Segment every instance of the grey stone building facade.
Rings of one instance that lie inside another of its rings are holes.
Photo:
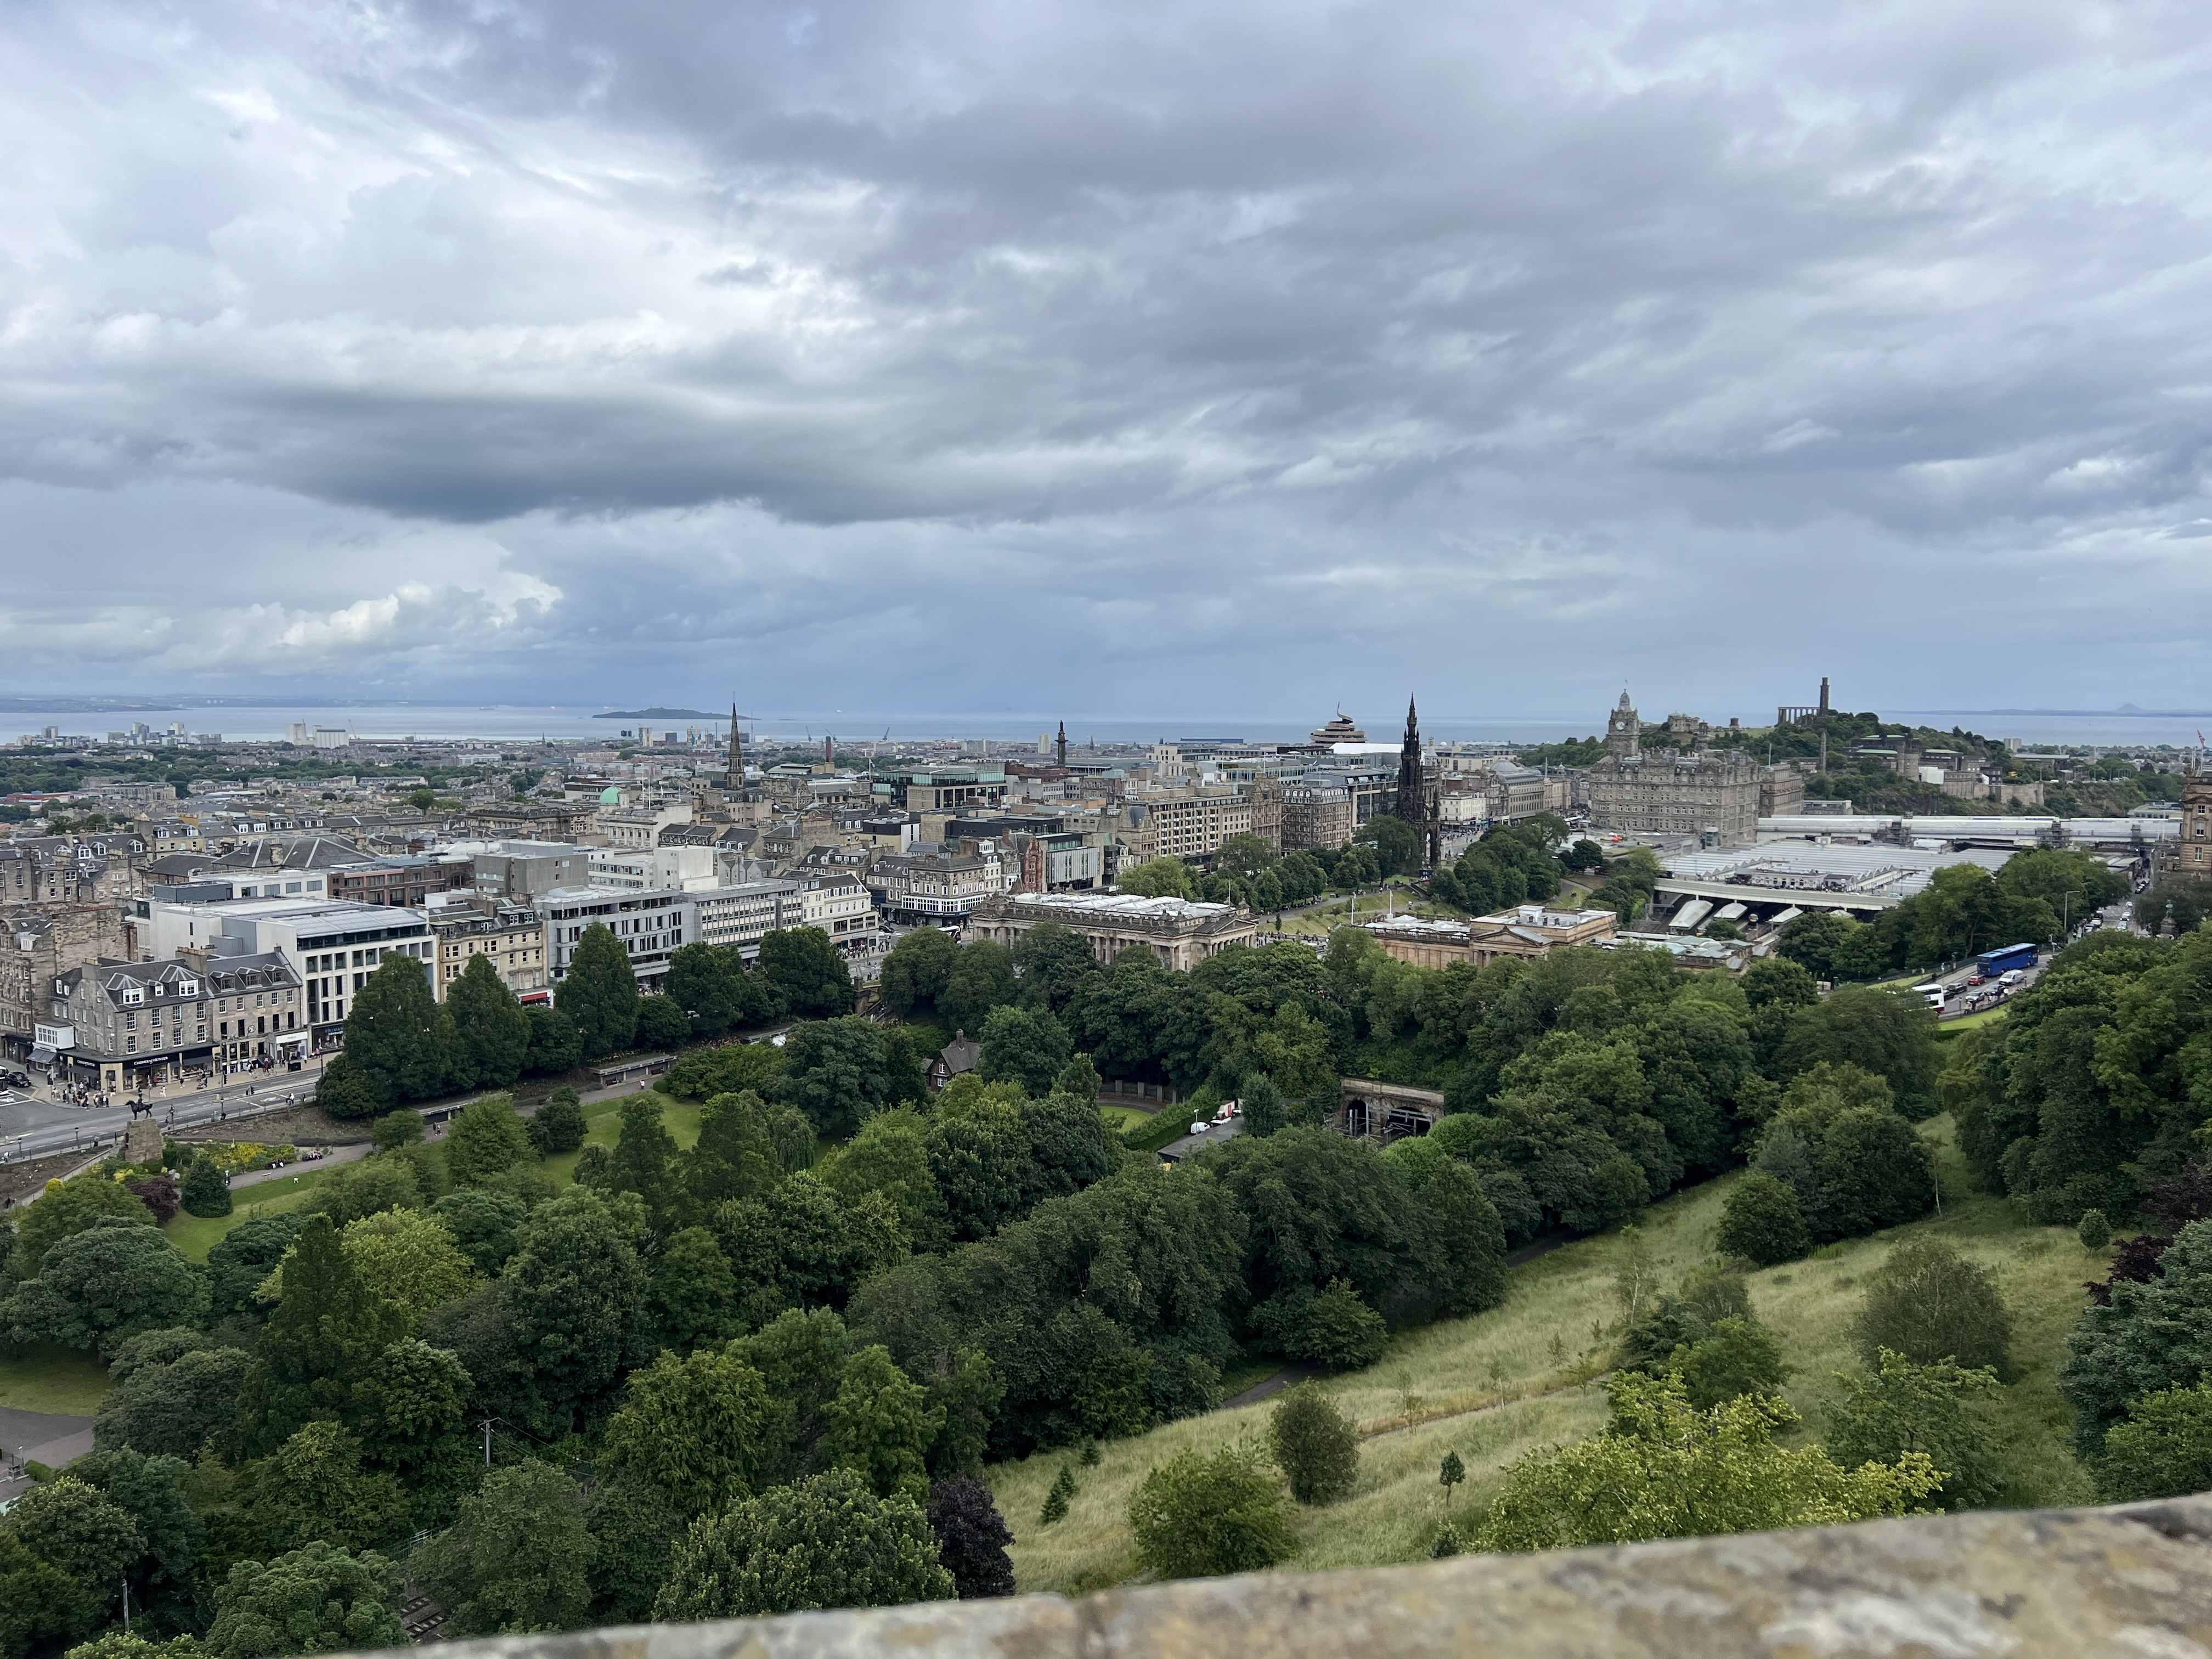
[[[1760,781],[1757,763],[1740,751],[1698,748],[1688,753],[1642,749],[1640,719],[1625,691],[1608,720],[1606,757],[1589,774],[1589,810],[1597,826],[1620,834],[1655,834],[1706,840],[1723,847],[1750,844],[1755,840],[1760,802]]]

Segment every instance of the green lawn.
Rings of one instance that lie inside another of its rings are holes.
[[[1297,1511],[1296,1571],[1420,1560],[1443,1514],[1436,1468],[1447,1450],[1459,1453],[1469,1476],[1454,1506],[1463,1520],[1489,1502],[1508,1464],[1537,1446],[1595,1433],[1607,1412],[1600,1376],[1611,1364],[1620,1327],[1613,1278],[1622,1248],[1618,1233],[1582,1239],[1512,1271],[1506,1303],[1490,1312],[1399,1333],[1379,1364],[1323,1383],[1363,1431],[1362,1466],[1352,1496],[1339,1505]],[[1858,1364],[1850,1334],[1868,1273],[1907,1235],[1936,1232],[1994,1269],[2015,1322],[2014,1355],[2024,1374],[1996,1406],[2001,1437],[2012,1451],[2008,1503],[2031,1504],[2093,1502],[2089,1484],[2065,1443],[2069,1414],[2055,1388],[2056,1369],[2083,1305],[2081,1282],[2104,1274],[2109,1254],[2084,1251],[2069,1229],[2024,1226],[2004,1200],[1969,1193],[1944,1120],[1929,1126],[1944,1176],[1942,1215],[1885,1234],[1826,1247],[1808,1259],[1750,1274],[1751,1301],[1794,1368],[1784,1392],[1805,1420],[1796,1438],[1817,1439],[1840,1392],[1835,1375]],[[1080,1488],[1066,1517],[1047,1528],[1038,1523],[1039,1507],[1067,1451],[1060,1448],[992,1469],[989,1477],[1015,1540],[1012,1551],[1021,1590],[1078,1592],[1117,1583],[1136,1571],[1124,1518],[1130,1495],[1151,1468],[1182,1449],[1209,1449],[1265,1427],[1274,1402],[1170,1424],[1141,1437],[1105,1443],[1098,1467],[1074,1470]],[[1650,1207],[1638,1223],[1668,1283],[1711,1257],[1722,1202],[1734,1177],[1722,1177]]]
[[[204,1263],[214,1245],[234,1229],[253,1217],[283,1213],[299,1207],[331,1172],[328,1168],[306,1170],[300,1174],[234,1189],[234,1212],[217,1219],[200,1218],[181,1212],[165,1225],[165,1232],[189,1259]]]
[[[1098,1109],[1111,1132],[1120,1134],[1149,1125],[1155,1115],[1124,1106],[1102,1105]]]
[[[702,1103],[677,1100],[653,1092],[649,1097],[662,1106],[662,1122],[679,1146],[688,1150],[697,1141]],[[619,1136],[622,1108],[630,1095],[586,1106],[587,1128],[585,1144],[612,1147]],[[544,1159],[541,1166],[559,1185],[572,1182],[580,1152],[562,1154]]]
[[[27,1411],[80,1416],[92,1415],[108,1387],[106,1368],[95,1357],[48,1344],[29,1345],[13,1356],[0,1354],[0,1406]]]
[[[1989,1024],[2005,1018],[2008,1012],[2008,1006],[2001,1006],[1976,1013],[1942,1022],[1936,1029],[1934,1035],[1937,1042],[1951,1040],[1966,1030]]]

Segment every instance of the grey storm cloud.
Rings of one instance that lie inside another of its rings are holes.
[[[1962,612],[2069,664],[2035,683],[2107,702],[2212,696],[2201,653],[2211,392],[2209,35],[2187,4],[1902,3],[1831,9],[1718,3],[916,5],[214,3],[21,5],[0,23],[0,140],[21,162],[0,179],[0,467],[19,509],[0,559],[27,567],[88,546],[134,571],[149,527],[210,553],[185,600],[122,589],[0,624],[69,638],[87,672],[535,679],[556,659],[652,644],[670,672],[799,672],[865,645],[845,672],[882,695],[991,697],[993,675],[1073,683],[1085,653],[1185,673],[1204,707],[1306,687],[1315,654],[1365,655],[1327,683],[1398,684],[1412,647],[1455,693],[1517,709],[1579,706],[1627,672],[1747,701],[1832,661],[1928,699],[1985,685],[1958,647]],[[957,665],[924,644],[980,625],[991,650]],[[609,656],[558,672],[624,683]],[[2094,647],[2126,644],[2124,681]]]

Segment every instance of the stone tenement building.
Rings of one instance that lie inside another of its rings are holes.
[[[970,938],[991,940],[1010,949],[1030,928],[1048,921],[1066,926],[1085,939],[1099,962],[1109,965],[1122,951],[1133,946],[1149,948],[1170,969],[1187,971],[1231,945],[1252,943],[1261,929],[1261,919],[1250,912],[1230,905],[1115,893],[1050,893],[988,898],[974,911]]]
[[[2199,766],[2191,766],[2185,777],[2180,816],[2176,840],[2162,851],[2159,860],[2160,874],[2212,875],[2212,774]]]
[[[1608,720],[1606,757],[1589,774],[1589,808],[1595,824],[1620,834],[1646,833],[1698,838],[1710,832],[1718,846],[1747,845],[1755,841],[1760,802],[1760,781],[1756,763],[1740,751],[1699,749],[1687,755],[1642,750],[1639,717],[1625,691]]]

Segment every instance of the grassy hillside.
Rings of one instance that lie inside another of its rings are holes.
[[[1360,1476],[1352,1497],[1337,1506],[1298,1511],[1299,1570],[1421,1559],[1444,1512],[1436,1469],[1446,1450],[1457,1450],[1468,1472],[1453,1509],[1464,1517],[1489,1502],[1504,1468],[1532,1448],[1595,1433],[1606,1416],[1601,1374],[1609,1364],[1620,1325],[1613,1279],[1624,1247],[1618,1234],[1579,1240],[1514,1270],[1506,1304],[1487,1313],[1403,1334],[1376,1366],[1325,1383],[1364,1436]],[[1802,1437],[1818,1438],[1838,1391],[1834,1375],[1857,1364],[1849,1332],[1868,1276],[1902,1237],[1936,1232],[1994,1269],[2015,1320],[2014,1356],[2025,1372],[1996,1407],[2014,1458],[2011,1504],[2087,1501],[2091,1488],[2064,1444],[2069,1419],[2054,1383],[2066,1336],[2083,1308],[2082,1281],[2103,1276],[2106,1254],[2085,1252],[2069,1230],[2021,1226],[2005,1201],[1966,1192],[1957,1156],[1945,1145],[1943,1215],[1887,1234],[1827,1247],[1809,1259],[1751,1275],[1751,1300],[1795,1369],[1785,1392],[1806,1420]],[[1042,1528],[1037,1512],[1066,1451],[1048,1452],[992,1471],[992,1481],[1017,1541],[1012,1551],[1021,1589],[1074,1592],[1105,1587],[1137,1571],[1122,1515],[1146,1471],[1176,1453],[1264,1432],[1272,1402],[1169,1425],[1144,1437],[1103,1445],[1099,1466],[1075,1470],[1081,1488],[1065,1520]],[[1709,1258],[1729,1176],[1656,1205],[1640,1219],[1667,1284]]]

